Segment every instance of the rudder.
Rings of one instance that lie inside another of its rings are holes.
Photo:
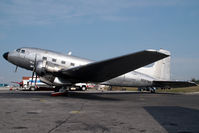
[[[170,56],[166,58],[156,62],[155,63],[152,68],[153,70],[153,77],[154,77],[161,80],[170,80],[170,61],[171,57]],[[159,52],[166,53],[164,54],[171,55],[169,51],[162,49],[160,49]]]

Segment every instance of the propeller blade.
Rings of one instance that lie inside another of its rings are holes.
[[[34,65],[33,69],[32,78],[31,87],[32,85],[34,76],[36,69],[37,59],[37,55],[35,55]],[[36,74],[36,76],[37,76],[37,75]],[[36,82],[36,81],[35,80],[35,82]]]
[[[31,86],[32,86],[34,75],[35,71],[34,73],[35,69],[34,67],[33,70],[31,81]]]
[[[35,89],[36,87],[37,79],[37,75],[36,73],[35,84]]]

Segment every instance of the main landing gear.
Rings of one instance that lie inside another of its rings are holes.
[[[51,96],[55,96],[68,95],[68,91],[70,87],[68,86],[56,86],[54,90],[54,93],[51,94]]]
[[[138,91],[143,91],[141,90],[146,91],[150,91],[152,93],[156,93],[156,89],[158,88],[154,87],[140,87],[139,86]]]

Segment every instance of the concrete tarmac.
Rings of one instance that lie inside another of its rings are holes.
[[[62,96],[52,97],[50,92],[44,91],[40,92],[31,92],[0,90],[0,133],[63,133],[67,132],[72,133],[168,133],[199,133],[199,94],[157,94],[133,92],[121,93],[106,93],[98,92],[94,93],[80,92],[70,92],[68,96]]]

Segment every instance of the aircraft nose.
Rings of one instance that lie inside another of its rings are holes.
[[[7,52],[3,54],[3,57],[7,60],[8,60],[8,56],[9,52]]]

